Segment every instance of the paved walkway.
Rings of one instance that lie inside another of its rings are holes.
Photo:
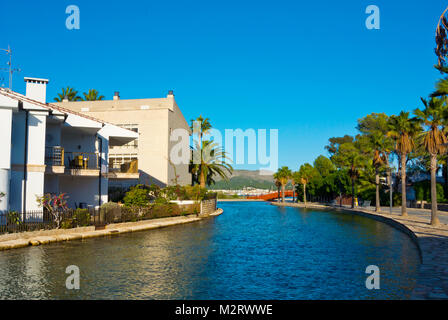
[[[448,299],[448,213],[439,211],[439,217],[441,224],[436,227],[430,226],[430,210],[408,208],[408,217],[405,218],[400,216],[401,208],[394,208],[392,214],[389,213],[389,207],[382,208],[382,213],[374,213],[375,207],[350,209],[349,207],[343,207],[342,210],[365,216],[389,224],[406,233],[416,242],[420,249],[422,260],[420,267],[416,285],[412,295],[412,299]],[[304,207],[303,203],[273,203],[274,205],[283,206]],[[317,204],[309,204],[307,208],[328,208],[328,206]],[[341,209],[338,206],[334,209]]]
[[[200,216],[192,215],[146,220],[135,222],[119,223],[107,225],[105,229],[101,230],[95,230],[95,227],[87,227],[71,229],[43,230],[41,231],[27,232],[0,235],[0,251],[24,247],[32,245],[33,246],[42,245],[57,242],[75,240],[82,240],[95,237],[111,236],[123,233],[142,231],[160,228],[199,221],[210,216],[216,216],[223,213],[223,209],[218,209],[212,214],[204,216]]]

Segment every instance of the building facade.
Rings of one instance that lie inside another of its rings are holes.
[[[113,170],[122,167],[123,163],[130,162],[138,163],[138,167],[140,176],[139,183],[146,184],[156,184],[162,186],[178,184],[183,185],[191,184],[191,176],[188,162],[174,164],[170,159],[170,150],[177,142],[170,139],[173,130],[182,129],[191,134],[190,128],[174,98],[174,94],[171,90],[165,98],[149,99],[120,99],[118,91],[114,94],[114,100],[88,101],[66,101],[56,104],[62,107],[107,121],[121,127],[139,133],[139,138],[125,145],[110,147],[109,166]],[[126,187],[135,183],[136,181],[114,180],[113,185]]]
[[[0,87],[0,148],[1,152],[0,163],[0,212],[15,211],[23,212],[40,209],[36,198],[46,193],[56,194],[67,193],[68,207],[96,207],[108,201],[108,188],[109,178],[117,178],[117,174],[109,171],[109,148],[125,145],[138,138],[138,134],[91,117],[65,109],[55,105],[46,103],[46,88],[48,79],[26,78],[26,96]],[[124,178],[138,179],[138,174],[125,174]]]

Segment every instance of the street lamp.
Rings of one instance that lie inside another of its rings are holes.
[[[393,200],[393,182],[391,174],[389,177],[389,184],[390,202],[390,214],[392,214]],[[387,177],[383,177],[379,179],[383,185],[387,185],[388,180]]]
[[[390,177],[390,214],[392,214],[393,200],[393,181],[391,175]]]

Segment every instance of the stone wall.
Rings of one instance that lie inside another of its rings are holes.
[[[201,203],[201,215],[211,214],[217,210],[217,200],[215,199],[212,199],[208,200],[203,200]]]

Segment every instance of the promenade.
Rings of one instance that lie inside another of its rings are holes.
[[[171,217],[165,218],[146,220],[135,222],[130,222],[110,224],[103,230],[95,230],[94,226],[69,229],[59,229],[17,233],[0,235],[0,251],[4,250],[20,248],[30,246],[35,246],[65,241],[78,240],[83,240],[96,237],[113,236],[124,233],[143,231],[167,227],[175,225],[190,223],[199,221],[206,218],[219,215],[223,213],[223,209],[217,209],[216,211],[208,215],[197,216],[195,215]]]
[[[420,251],[422,262],[420,266],[416,284],[413,291],[412,299],[424,300],[431,299],[448,299],[448,213],[439,211],[440,225],[435,227],[430,225],[430,210],[424,209],[420,209],[408,208],[408,217],[400,217],[401,207],[393,208],[391,215],[388,207],[382,207],[380,213],[376,213],[374,207],[369,207],[365,208],[357,207],[353,209],[347,206],[341,207],[332,207],[320,204],[310,203],[306,208],[327,209],[332,209],[341,210],[374,219],[388,224],[408,234],[411,238],[418,246]],[[303,203],[281,203],[273,202],[272,204],[277,206],[300,207],[304,207]]]

